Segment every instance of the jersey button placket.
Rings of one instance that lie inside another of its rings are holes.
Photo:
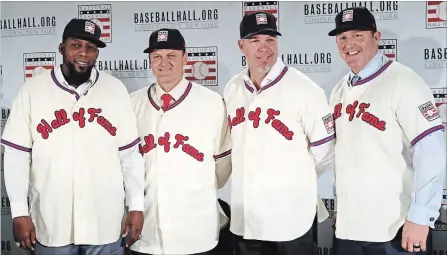
[[[253,122],[249,117],[251,112],[255,112],[259,102],[259,96],[255,90],[252,94],[251,99],[247,104],[248,108],[246,115],[245,135],[246,139],[245,144],[245,152],[247,156],[244,160],[245,169],[244,174],[244,208],[245,228],[245,232],[252,237],[256,235],[254,227],[256,223],[253,211],[256,211],[256,206],[253,200],[254,187],[256,184],[252,177],[254,173],[255,167],[252,162],[256,162],[256,142],[258,138],[254,135],[256,134],[255,129]]]

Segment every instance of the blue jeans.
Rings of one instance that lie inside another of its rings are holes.
[[[122,237],[117,242],[103,245],[68,245],[60,247],[50,247],[44,246],[38,242],[36,242],[35,249],[35,255],[124,255],[124,242]]]

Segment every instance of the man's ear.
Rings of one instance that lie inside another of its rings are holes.
[[[65,51],[64,44],[62,43],[60,43],[58,49],[59,49],[59,53],[62,55],[64,55]]]
[[[239,40],[238,41],[238,46],[239,50],[243,53],[243,40],[241,39]]]

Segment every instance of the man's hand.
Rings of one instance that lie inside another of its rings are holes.
[[[126,247],[130,247],[133,243],[140,239],[144,221],[143,212],[139,211],[130,211],[127,216],[124,226],[122,236],[125,237],[131,232],[130,238],[128,238],[126,243]]]
[[[36,237],[34,224],[32,222],[30,217],[28,216],[21,216],[13,219],[13,234],[15,241],[19,247],[20,247],[27,250],[34,251],[34,246],[36,242]]]
[[[406,221],[403,227],[402,236],[402,244],[401,244],[403,249],[410,252],[415,252],[426,251],[426,246],[427,238],[429,230],[429,226],[421,225],[408,221]]]

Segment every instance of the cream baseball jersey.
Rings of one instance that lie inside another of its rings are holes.
[[[232,209],[231,230],[234,234],[250,239],[273,241],[286,241],[295,239],[306,233],[311,227],[316,213],[317,201],[317,178],[316,165],[321,160],[315,160],[312,151],[329,144],[334,138],[334,129],[331,112],[324,91],[309,78],[297,70],[286,66],[279,58],[266,77],[261,90],[257,91],[249,79],[247,69],[238,74],[229,81],[224,91],[224,98],[226,103],[232,141],[232,152],[231,205]],[[325,160],[327,151],[317,157]]]
[[[337,136],[335,155],[337,202],[336,236],[341,239],[376,242],[385,242],[393,239],[400,227],[404,224],[411,202],[411,194],[413,190],[414,170],[412,163],[413,146],[418,143],[421,139],[435,131],[443,129],[438,111],[435,106],[433,96],[427,84],[411,69],[399,63],[390,60],[377,71],[370,76],[362,79],[351,85],[348,80],[349,75],[345,76],[333,89],[330,99],[330,104],[333,108],[333,114]]]
[[[40,243],[47,246],[59,246],[71,244],[105,244],[115,242],[119,239],[124,211],[124,193],[122,169],[118,152],[134,146],[139,142],[135,116],[130,101],[130,96],[125,87],[119,80],[105,73],[92,70],[93,85],[82,95],[62,85],[62,81],[57,78],[57,73],[63,77],[59,67],[54,70],[48,71],[25,82],[15,99],[1,141],[6,146],[31,153],[32,162],[30,172],[30,215],[36,228],[36,236]]]
[[[213,248],[217,245],[220,228],[217,195],[217,189],[225,184],[229,177],[231,169],[231,142],[223,99],[220,95],[200,85],[190,82],[183,78],[179,84],[169,93],[173,98],[173,102],[163,111],[161,98],[165,92],[157,83],[135,92],[131,96],[133,105],[137,118],[139,134],[141,140],[140,151],[145,161],[146,175],[145,218],[142,239],[136,242],[130,249],[138,252],[154,254],[189,254],[205,252]]]

